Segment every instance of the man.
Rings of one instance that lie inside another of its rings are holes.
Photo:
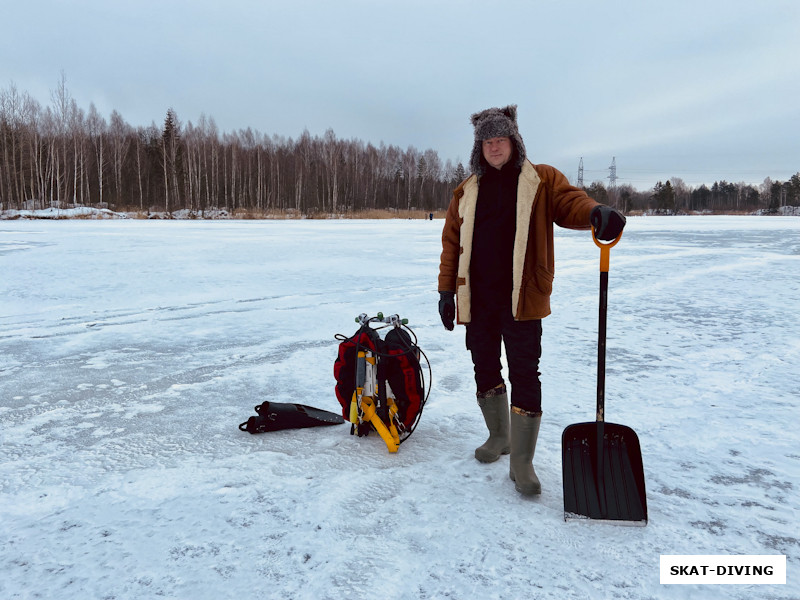
[[[551,312],[549,300],[554,274],[553,224],[572,229],[589,229],[593,224],[598,239],[613,240],[622,232],[626,218],[620,213],[591,199],[582,189],[571,186],[564,175],[549,165],[533,165],[527,158],[516,120],[516,104],[503,108],[490,108],[471,116],[476,137],[470,161],[472,175],[458,186],[448,209],[442,236],[443,245],[438,283],[440,315],[444,326],[451,331],[457,314],[458,322],[466,325],[466,343],[473,360],[478,400],[490,437],[474,453],[479,461],[489,463],[510,452],[510,476],[519,492],[526,495],[541,494],[541,486],[532,464],[542,413],[538,366],[541,353],[541,320]],[[511,409],[501,370],[501,340],[505,346],[511,389]]]

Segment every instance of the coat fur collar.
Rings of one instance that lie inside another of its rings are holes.
[[[531,217],[539,184],[541,180],[533,165],[526,159],[521,168],[517,193],[516,220],[516,230],[513,255],[513,268],[512,309],[516,315],[519,304],[523,270],[527,251]],[[460,322],[471,322],[471,292],[470,269],[475,219],[480,179],[474,174],[463,183],[463,195],[459,202],[459,216],[462,221],[460,238],[462,250],[459,259],[457,277],[465,283],[457,288],[457,299]]]

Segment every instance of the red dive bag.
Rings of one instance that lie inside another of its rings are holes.
[[[378,333],[365,323],[353,336],[340,340],[337,357],[334,363],[335,391],[337,399],[342,408],[342,415],[346,422],[350,420],[351,404],[356,387],[358,355],[359,351],[369,351],[376,357],[379,394],[385,391],[387,382],[390,386],[398,410],[397,417],[404,430],[400,435],[403,440],[411,434],[419,419],[426,400],[424,380],[419,359],[424,355],[404,327],[392,327],[383,340]],[[368,428],[359,432],[359,436],[368,433]]]

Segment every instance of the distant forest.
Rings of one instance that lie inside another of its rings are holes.
[[[182,123],[173,109],[168,109],[161,126],[132,127],[114,110],[107,121],[91,103],[87,112],[77,106],[62,77],[51,96],[52,105],[44,107],[26,92],[19,92],[13,84],[0,90],[0,209],[88,206],[107,207],[117,211],[166,212],[189,209],[201,214],[211,208],[255,213],[292,212],[303,215],[352,213],[367,210],[407,210],[436,211],[446,209],[454,187],[469,174],[461,163],[443,162],[435,151],[373,144],[357,140],[341,140],[329,129],[322,138],[305,131],[296,139],[271,136],[249,129],[221,133],[212,118],[201,115],[197,123]],[[715,182],[712,187],[691,188],[675,177],[643,193],[628,185],[608,187],[597,181],[584,189],[599,202],[614,205],[626,212],[649,211],[672,213],[701,211],[746,212],[800,204],[800,172],[785,182],[767,180],[757,188],[743,183]]]

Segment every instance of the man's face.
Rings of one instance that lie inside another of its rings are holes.
[[[497,169],[501,169],[511,158],[513,151],[510,137],[495,137],[483,141],[482,144],[483,155],[489,165]]]

